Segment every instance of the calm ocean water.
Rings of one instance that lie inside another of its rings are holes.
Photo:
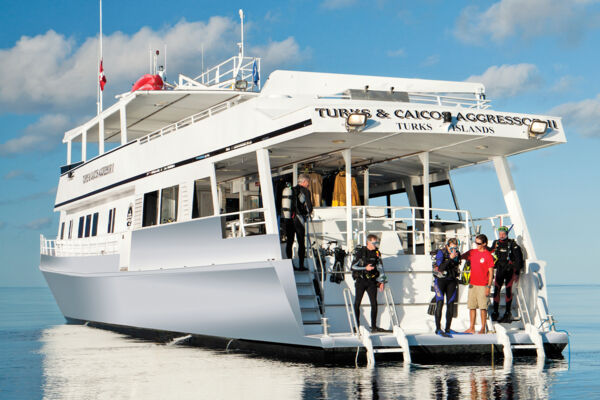
[[[550,307],[558,322],[559,329],[567,329],[571,335],[571,363],[565,348],[565,359],[540,365],[533,363],[516,363],[511,370],[503,370],[502,366],[416,366],[406,369],[399,363],[379,364],[376,369],[341,367],[335,368],[270,360],[237,353],[229,353],[183,346],[172,346],[135,340],[119,334],[78,325],[66,325],[48,288],[0,288],[0,399],[255,399],[386,399],[390,398],[431,399],[598,398],[600,391],[600,308],[595,305],[600,286],[552,286],[550,290]]]

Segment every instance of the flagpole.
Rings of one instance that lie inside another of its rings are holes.
[[[103,44],[102,21],[102,0],[99,0],[99,56],[98,71],[100,71],[102,60],[103,62]],[[100,86],[100,82],[98,82],[98,116],[103,110],[103,92]]]

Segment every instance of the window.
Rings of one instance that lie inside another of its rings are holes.
[[[192,210],[192,218],[198,218],[203,217],[210,216],[214,214],[213,207],[212,195],[209,178],[202,178],[204,179],[199,179],[194,182],[194,188]]]
[[[90,236],[91,226],[91,214],[88,214],[85,218],[85,236],[86,238]]]
[[[64,238],[64,232],[65,226],[65,222],[62,222],[61,224],[60,235],[60,239],[63,240]]]
[[[97,236],[98,221],[99,213],[97,212],[93,214],[92,225],[92,231],[91,236]]]
[[[157,225],[158,195],[159,191],[155,191],[144,194],[143,212],[143,216],[142,225],[143,227]]]
[[[178,185],[166,188],[161,190],[161,211],[160,218],[161,224],[169,223],[177,221],[178,195]]]
[[[114,233],[114,229],[116,214],[116,208],[113,208],[109,210],[109,214],[108,223],[107,233]]]
[[[72,237],[73,220],[70,220],[69,225],[68,235],[68,239],[71,239]]]
[[[82,238],[83,237],[84,229],[84,216],[82,216],[79,218],[78,233],[78,238]]]

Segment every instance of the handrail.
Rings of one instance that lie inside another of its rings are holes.
[[[227,223],[225,229],[227,230],[231,230],[231,238],[239,237],[243,237],[247,236],[246,228],[254,226],[266,226],[266,222],[264,218],[264,208],[259,208],[255,209],[245,210],[241,211],[217,215],[220,217],[238,216],[240,218],[235,221],[231,221]],[[245,214],[262,213],[262,220],[258,221],[250,222],[246,222]],[[225,236],[229,237],[228,235]]]
[[[170,133],[215,115],[230,108],[242,99],[240,95],[234,99],[226,102],[220,103],[210,108],[193,115],[184,118],[179,121],[168,125],[142,137],[137,139],[139,144],[144,144]]]
[[[254,85],[253,76],[254,63],[256,63],[257,71],[260,77],[260,70],[261,58],[255,57],[244,57],[234,56],[205,71],[194,78],[190,78],[180,74],[178,87],[183,89],[191,87],[198,87],[199,84],[205,87],[229,88],[233,89],[236,79],[245,80],[250,79],[250,89],[256,89],[260,90],[260,84]]]
[[[476,93],[472,93],[472,97],[467,95],[463,96],[453,95],[450,93],[428,92],[407,92],[410,103],[414,103],[433,104],[441,106],[445,106],[460,107],[472,109],[478,109],[482,110],[491,108],[491,100],[486,99],[481,95]],[[326,95],[319,95],[318,98],[333,99],[351,99],[350,95],[346,93],[336,93],[338,94]]]
[[[360,335],[359,327],[354,310],[352,300],[352,294],[349,288],[343,288],[343,294],[348,321],[351,332],[355,335]]]
[[[47,239],[42,235],[40,235],[40,254],[44,255],[60,257],[73,256],[87,256],[100,255],[119,254],[119,238],[121,234],[119,233],[107,236],[103,236],[91,238],[80,238],[68,240],[52,239]]]

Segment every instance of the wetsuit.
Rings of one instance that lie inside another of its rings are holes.
[[[299,269],[304,268],[304,262],[306,255],[305,237],[306,233],[306,226],[309,217],[313,210],[310,191],[306,188],[300,185],[296,185],[292,190],[292,219],[285,219],[285,226],[287,239],[286,248],[286,252],[287,258],[292,259],[292,250],[295,236],[298,242]]]
[[[444,298],[446,296],[446,321],[445,330],[446,332],[450,330],[452,320],[454,312],[454,308],[458,295],[458,284],[457,279],[459,272],[459,265],[461,260],[460,253],[457,252],[458,256],[454,259],[450,259],[449,253],[445,247],[444,249],[439,249],[436,255],[436,263],[438,271],[445,274],[444,278],[435,277],[434,282],[434,286],[436,302],[435,316],[436,332],[441,330],[441,321]]]
[[[512,287],[517,280],[520,272],[523,261],[522,252],[519,245],[513,240],[508,238],[504,240],[495,240],[492,245],[492,250],[497,259],[495,264],[496,270],[494,285],[494,292],[493,305],[494,309],[493,314],[497,318],[499,306],[501,289],[503,285],[506,287],[505,294],[506,310],[506,314],[510,313],[513,298]]]
[[[360,323],[360,306],[365,292],[367,292],[371,308],[371,326],[372,330],[376,327],[376,323],[378,311],[377,298],[377,289],[380,283],[379,279],[381,275],[380,269],[381,267],[381,257],[378,249],[370,250],[365,246],[360,249],[351,267],[353,275],[356,279],[355,284],[355,297],[354,310],[358,326]],[[365,270],[367,265],[372,265],[376,269],[369,271]]]

